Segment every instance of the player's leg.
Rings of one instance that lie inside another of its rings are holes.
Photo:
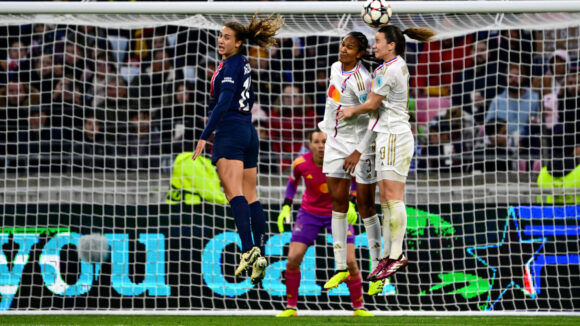
[[[350,179],[333,177],[327,175],[327,182],[332,201],[331,233],[333,237],[333,249],[336,266],[336,273],[324,286],[326,289],[335,287],[342,282],[348,276],[347,267],[347,257],[346,248],[348,228],[347,212],[349,205],[348,197],[351,183]]]
[[[365,228],[369,245],[370,261],[370,272],[375,271],[381,262],[381,254],[381,222],[376,212],[375,203],[375,199],[377,178],[375,156],[375,152],[371,153],[365,153],[361,158],[356,170],[357,192],[357,203],[358,211],[363,221]],[[370,281],[368,295],[374,295],[381,293],[385,284],[385,280]],[[386,261],[382,262],[383,266]]]
[[[256,188],[257,184],[257,159],[259,147],[258,138],[255,128],[252,126],[250,131],[251,135],[250,141],[247,149],[244,154],[243,194],[247,199],[249,203],[251,224],[251,228],[255,246],[260,247],[261,255],[254,263],[251,277],[251,281],[254,285],[258,283],[265,277],[265,270],[267,266],[267,261],[265,257],[265,236],[266,228],[265,215],[260,201],[258,200]]]
[[[381,206],[383,210],[389,212],[389,229],[385,232],[385,236],[390,235],[390,249],[388,255],[388,262],[384,268],[374,276],[379,280],[387,278],[399,270],[407,266],[408,262],[407,258],[403,255],[403,243],[406,232],[407,221],[406,208],[403,200],[405,182],[386,179],[379,181],[379,188],[382,188],[384,196],[381,194]]]
[[[263,256],[265,253],[265,238],[266,224],[264,211],[257,195],[257,159],[259,147],[258,137],[253,126],[251,132],[252,135],[250,143],[247,150],[244,155],[243,194],[249,203],[251,219],[251,227],[253,235],[254,244],[260,248]]]
[[[286,308],[283,312],[279,313],[276,317],[290,317],[297,316],[297,302],[301,277],[300,266],[306,251],[308,249],[308,245],[296,241],[290,243],[287,263],[284,275],[286,290],[287,303]]]
[[[218,174],[226,196],[230,204],[242,244],[242,252],[239,266],[236,270],[235,275],[237,276],[251,266],[260,254],[260,249],[254,246],[251,229],[249,204],[243,193],[244,163],[244,154],[250,142],[251,137],[251,133],[249,129],[241,128],[237,125],[227,122],[220,127],[228,132],[217,132],[214,139],[214,146],[212,156],[212,162],[216,165]]]
[[[357,183],[357,207],[364,224],[367,236],[369,246],[370,262],[370,270],[371,272],[375,270],[379,264],[383,256],[381,256],[381,223],[375,208],[375,198],[376,184],[371,184]],[[370,295],[375,295],[381,293],[385,284],[385,280],[378,280],[370,282],[368,293]]]
[[[264,255],[265,243],[265,234],[266,224],[264,211],[256,193],[257,173],[257,168],[244,169],[244,177],[243,190],[244,196],[248,201],[250,209],[251,225],[252,232],[255,245],[259,247]]]
[[[406,231],[407,221],[406,208],[404,202],[404,192],[406,179],[414,148],[414,141],[412,132],[400,134],[381,134],[388,139],[388,145],[382,147],[383,153],[391,153],[391,155],[384,155],[381,157],[383,165],[387,167],[378,172],[380,199],[383,212],[388,212],[389,216],[389,227],[388,232],[390,236],[390,250],[387,264],[377,273],[373,277],[378,280],[387,278],[395,273],[399,270],[407,266],[408,262],[407,258],[403,255],[403,242]],[[394,148],[388,147],[394,144]]]
[[[354,227],[349,226],[350,231],[347,247],[347,268],[350,274],[345,282],[349,290],[350,298],[355,316],[374,316],[370,312],[366,311],[363,306],[362,279],[359,267],[356,258],[354,240]]]
[[[326,220],[330,221],[330,217],[318,216],[309,213],[301,208],[298,212],[296,218],[295,226],[299,225],[301,227],[294,227],[291,239],[287,265],[284,274],[287,292],[287,309],[276,317],[290,317],[297,315],[297,301],[301,276],[299,267],[306,251],[309,246],[313,245],[320,232],[326,225]]]
[[[259,247],[253,248],[254,246],[250,224],[250,210],[249,205],[246,199],[243,195],[242,187],[243,181],[243,162],[238,160],[231,160],[222,158],[217,161],[217,170],[227,198],[230,203],[238,231],[242,244],[242,253],[240,263],[234,275],[238,276],[250,266],[256,260],[260,253]]]

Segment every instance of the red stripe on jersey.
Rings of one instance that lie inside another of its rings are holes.
[[[223,63],[225,62],[222,61],[214,72],[212,76],[212,78],[210,84],[210,93],[212,97],[216,97],[214,95],[214,81],[217,75],[223,66]]]
[[[341,109],[342,105],[339,105],[336,112],[335,126],[334,130],[335,128],[335,134],[334,132],[333,138],[336,138],[338,131],[338,121],[339,123],[338,116],[339,112]]]

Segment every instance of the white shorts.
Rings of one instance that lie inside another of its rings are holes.
[[[370,148],[361,155],[359,162],[356,167],[353,175],[344,171],[343,167],[345,159],[356,150],[357,144],[342,142],[338,141],[332,137],[328,137],[325,146],[325,150],[323,166],[323,173],[330,177],[345,179],[351,179],[354,175],[357,183],[366,184],[371,184],[376,183],[377,179],[376,177],[374,152]]]
[[[376,167],[378,176],[378,180],[382,180],[387,179],[397,181],[405,182],[408,173],[414,150],[414,138],[412,132],[410,131],[400,134],[382,133],[380,132],[376,133]]]

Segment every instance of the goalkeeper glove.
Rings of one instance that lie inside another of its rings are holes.
[[[278,216],[277,221],[278,229],[279,233],[283,233],[284,231],[284,223],[285,221],[289,225],[292,221],[291,210],[292,199],[288,198],[285,198],[285,199],[280,212]]]
[[[355,225],[356,221],[357,223],[358,216],[356,208],[355,200],[356,202],[356,197],[352,196],[351,197],[349,201],[349,207],[347,212],[347,216],[348,224],[351,225]]]

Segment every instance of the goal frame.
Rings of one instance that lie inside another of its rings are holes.
[[[360,14],[361,1],[330,1],[321,3],[314,1],[292,2],[268,2],[254,1],[244,2],[244,6],[238,6],[238,2],[233,1],[215,2],[162,2],[158,1],[146,2],[74,2],[70,3],[58,2],[29,2],[8,1],[0,3],[0,11],[2,15],[9,14],[239,14],[270,13],[291,14],[295,13],[306,14]],[[433,13],[465,14],[484,13],[535,13],[566,12],[580,12],[580,2],[574,1],[532,1],[528,0],[516,1],[415,1],[410,2],[394,1],[390,3],[394,13],[422,14]]]

